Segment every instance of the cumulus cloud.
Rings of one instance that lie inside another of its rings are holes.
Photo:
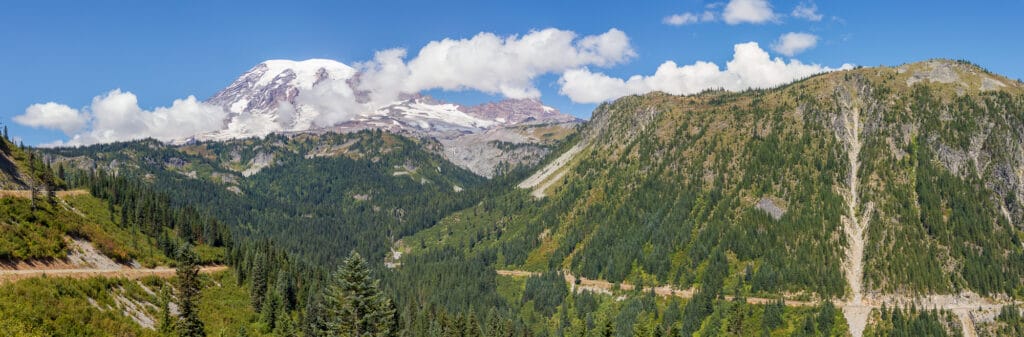
[[[379,52],[372,63],[362,65],[366,76],[360,88],[376,94],[398,87],[405,93],[416,93],[423,90],[438,89],[457,91],[462,90],[475,90],[492,94],[500,94],[509,98],[538,98],[540,93],[533,83],[534,78],[549,73],[559,73],[568,69],[589,65],[603,67],[622,63],[635,56],[628,37],[620,30],[612,29],[602,34],[579,37],[575,32],[551,28],[532,32],[522,36],[501,37],[491,33],[481,33],[469,39],[447,39],[430,42],[419,51],[415,58],[403,63],[404,51],[398,49]]]
[[[103,95],[94,97],[90,106],[81,110],[54,103],[38,104],[29,107],[23,115],[15,116],[14,121],[29,126],[59,129],[72,138],[67,143],[54,143],[50,145],[83,145],[145,138],[150,137],[162,140],[169,140],[215,130],[222,128],[227,113],[220,107],[200,102],[193,96],[182,99],[175,100],[170,107],[159,107],[152,110],[146,110],[139,107],[137,97],[132,93],[115,89]]]
[[[298,120],[294,122],[294,130],[301,130],[308,129],[314,126],[330,126],[353,119],[360,113],[375,108],[361,102],[351,85],[344,81],[326,81],[316,85],[310,90],[302,91],[296,99],[297,108],[286,103],[278,109],[278,118],[280,123],[287,126],[298,115],[308,116],[306,120]]]
[[[793,17],[800,18],[815,22],[823,20],[823,15],[818,13],[816,4],[812,2],[808,3],[802,2],[793,9],[791,14]]]
[[[818,41],[818,37],[815,35],[807,33],[800,33],[790,32],[780,36],[778,40],[771,45],[772,49],[781,54],[788,56],[792,56],[811,48],[815,47]]]
[[[836,69],[813,64],[805,64],[797,60],[787,62],[780,58],[772,58],[755,41],[735,45],[733,59],[727,62],[724,70],[714,63],[702,61],[689,65],[680,66],[672,61],[667,61],[660,65],[653,75],[647,76],[636,75],[626,79],[615,78],[583,68],[568,71],[558,80],[561,86],[560,93],[569,97],[575,103],[598,103],[629,95],[660,91],[678,95],[695,93],[708,89],[720,88],[735,91],[751,88],[766,88],[786,83],[818,73],[832,71]],[[847,69],[853,67],[845,63],[840,69]]]
[[[60,130],[66,134],[70,135],[84,127],[88,117],[77,110],[65,105],[52,102],[42,104],[33,104],[26,109],[25,114],[16,116],[13,118],[15,122],[24,125],[37,128],[47,128]]]
[[[575,32],[550,28],[530,32],[524,35],[499,36],[492,33],[480,33],[470,38],[460,39],[446,39],[429,42],[409,60],[407,50],[399,48],[377,51],[372,60],[354,64],[358,72],[357,77],[318,82],[312,89],[300,92],[296,99],[296,106],[281,107],[286,111],[302,110],[302,116],[316,116],[306,121],[297,121],[292,128],[299,129],[315,126],[328,126],[347,121],[366,111],[372,111],[409,95],[432,89],[452,91],[472,90],[516,99],[541,97],[540,90],[533,85],[536,78],[546,74],[560,74],[567,70],[585,66],[606,67],[624,63],[636,55],[626,34],[616,28],[597,35],[578,36]],[[274,127],[272,121],[259,121],[260,126]]]
[[[699,22],[699,17],[695,14],[687,12],[680,14],[676,14],[668,16],[663,19],[663,23],[670,25],[679,26],[683,25],[692,24]]]
[[[777,20],[778,16],[773,10],[770,4],[767,0],[731,0],[725,7],[722,16],[723,20],[728,24],[733,25],[744,23],[753,23],[758,24]]]
[[[716,20],[716,14],[711,11],[705,11],[699,14],[695,13],[687,12],[684,13],[671,15],[663,18],[662,22],[667,25],[678,26],[693,24],[704,22],[711,22]]]

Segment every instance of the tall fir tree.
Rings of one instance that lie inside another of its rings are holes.
[[[303,335],[309,337],[315,337],[327,335],[328,327],[326,314],[327,315],[323,297],[314,285],[309,294],[304,313],[302,326]]]
[[[179,318],[177,325],[177,330],[179,335],[184,337],[205,336],[203,321],[199,320],[197,302],[200,294],[201,288],[198,272],[197,257],[194,252],[191,245],[186,243],[179,247],[178,258],[178,265],[176,273],[178,285],[178,296]]]
[[[285,312],[291,311],[295,309],[296,299],[296,291],[294,283],[288,269],[282,269],[278,274],[276,285],[276,290]]]
[[[277,321],[277,316],[278,316],[281,303],[278,295],[272,292],[268,294],[266,299],[263,305],[263,309],[261,313],[260,321],[265,325],[265,332],[270,332],[274,331]]]
[[[254,308],[257,312],[261,312],[263,302],[266,296],[269,270],[268,272],[267,258],[262,254],[257,254],[253,263],[252,276],[251,274],[252,282],[250,292],[252,304]]]
[[[295,327],[291,316],[288,311],[285,310],[283,302],[278,310],[277,309],[278,313],[276,318],[275,329],[274,331],[276,336],[283,337],[291,337],[298,336],[298,332]]]
[[[366,261],[357,253],[353,251],[335,274],[331,283],[326,289],[324,297],[326,308],[327,320],[330,334],[334,336],[396,336],[398,331],[393,330],[396,324],[394,320],[394,307],[390,300],[381,293],[378,287],[378,281],[372,278]]]
[[[160,292],[161,308],[161,319],[159,329],[158,331],[164,334],[169,334],[173,331],[175,323],[174,316],[171,315],[170,310],[170,302],[172,299],[169,288],[165,286],[162,287]]]

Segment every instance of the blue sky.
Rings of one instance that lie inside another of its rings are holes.
[[[713,62],[722,67],[733,58],[734,45],[754,41],[773,57],[791,58],[771,49],[771,44],[788,32],[816,35],[816,45],[792,56],[804,63],[835,67],[847,63],[861,65],[891,65],[937,57],[967,59],[1011,78],[1024,78],[1021,37],[1024,1],[967,2],[963,1],[900,2],[894,1],[768,1],[776,17],[763,23],[726,23],[722,12],[725,4],[703,1],[524,1],[387,1],[257,2],[200,1],[130,2],[35,1],[0,3],[0,119],[29,145],[67,138],[61,131],[26,127],[12,121],[13,116],[23,114],[29,105],[54,101],[77,109],[89,105],[94,97],[118,88],[136,94],[142,109],[171,105],[173,100],[192,95],[204,100],[264,59],[330,58],[349,64],[372,59],[377,50],[405,47],[410,57],[431,40],[471,38],[482,31],[502,36],[528,34],[532,29],[557,28],[583,36],[603,34],[613,28],[624,31],[635,54],[628,62],[606,67],[589,66],[590,70],[615,78],[653,74],[656,68],[669,59],[682,66],[700,60]],[[595,104],[574,102],[560,93],[559,73],[548,73],[533,79],[543,102],[582,117],[588,117]],[[427,92],[452,101],[471,103],[502,98],[498,95],[469,92],[445,92],[435,89]],[[717,14],[716,20],[676,26],[664,23],[667,16],[685,13],[701,14],[707,10]],[[820,22],[794,17],[792,11],[799,5],[816,7]]]

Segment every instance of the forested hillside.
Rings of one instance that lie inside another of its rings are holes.
[[[84,239],[92,243],[103,254],[123,264],[138,263],[146,266],[167,265],[182,236],[198,243],[209,253],[206,258],[212,261],[223,260],[223,249],[211,249],[225,246],[226,229],[214,222],[200,223],[208,219],[200,217],[193,209],[168,207],[166,200],[146,186],[108,175],[66,171],[63,166],[44,161],[42,156],[34,150],[17,147],[5,137],[0,141],[0,159],[8,161],[10,171],[3,172],[4,179],[17,183],[0,192],[0,214],[5,214],[0,226],[0,260],[11,264],[28,260],[59,260],[68,256],[70,238]]]
[[[750,273],[750,282],[745,284],[750,294],[803,293],[821,298],[842,297],[849,293],[841,268],[849,238],[842,235],[850,210],[851,135],[844,123],[852,109],[859,112],[863,147],[858,156],[860,189],[852,209],[868,221],[865,278],[870,291],[945,292],[966,288],[981,293],[1020,294],[1023,268],[1021,183],[1024,100],[1021,85],[992,75],[973,65],[950,61],[936,61],[893,68],[867,68],[821,75],[779,88],[738,93],[710,92],[684,97],[657,94],[629,97],[599,107],[577,146],[583,149],[561,169],[567,173],[544,192],[549,196],[538,202],[518,193],[498,198],[443,220],[438,227],[406,241],[419,242],[446,241],[442,228],[456,228],[447,244],[467,246],[466,237],[488,238],[494,245],[469,242],[469,246],[497,248],[502,265],[533,270],[566,269],[587,277],[688,287],[698,281],[711,255],[726,254],[732,278]],[[962,78],[948,82],[918,77],[934,68],[950,70]]]
[[[334,263],[354,248],[376,263],[381,261],[394,240],[430,226],[449,213],[473,204],[489,191],[484,179],[454,165],[428,150],[437,144],[377,131],[363,131],[348,134],[297,135],[289,136],[272,135],[265,138],[171,146],[152,141],[144,141],[47,151],[53,161],[81,169],[114,172],[148,182],[153,189],[167,195],[172,204],[191,205],[231,227],[236,234],[253,239],[272,239],[286,249],[318,262]]]

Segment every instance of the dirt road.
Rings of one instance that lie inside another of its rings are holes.
[[[1014,304],[1020,305],[1024,303],[1018,302],[1001,303],[980,297],[973,294],[965,294],[960,296],[948,295],[934,295],[917,298],[907,298],[896,296],[887,296],[883,298],[861,298],[855,301],[832,301],[835,306],[842,309],[850,324],[851,316],[855,322],[861,322],[855,326],[851,326],[851,335],[862,335],[871,310],[879,308],[884,305],[890,308],[905,308],[910,307],[949,310],[955,313],[961,323],[963,336],[976,336],[974,321],[975,315],[993,317],[999,312],[1003,305]],[[579,284],[575,276],[569,273],[565,273],[565,279],[573,291],[587,290],[611,295],[614,284],[608,281],[579,278]],[[669,286],[653,287],[655,294],[665,297],[672,296],[683,298],[691,298],[695,292],[694,288],[682,290],[676,289]],[[496,270],[498,275],[517,277],[539,276],[541,273],[518,270]],[[769,304],[777,299],[748,297],[745,302],[752,304]],[[785,305],[790,306],[798,306],[802,307],[819,305],[813,302],[785,300]],[[620,283],[618,289],[631,290],[635,287],[627,283]],[[734,296],[723,296],[728,300],[732,300]]]
[[[31,197],[31,190],[0,190],[0,197],[7,197],[20,198],[27,199]],[[72,196],[89,194],[89,191],[81,189],[76,190],[58,191],[54,192],[58,198],[62,198],[68,196]],[[45,192],[37,191],[39,196],[45,196]]]
[[[130,268],[118,269],[98,269],[90,268],[68,269],[30,269],[0,270],[0,284],[30,278],[46,276],[46,277],[52,277],[84,278],[99,277],[136,279],[150,276],[155,276],[164,278],[168,278],[174,276],[176,271],[174,268],[164,267],[150,268],[134,269]],[[228,266],[206,266],[200,268],[200,273],[212,273],[226,270]]]
[[[564,273],[565,280],[574,291],[588,290],[594,292],[610,294],[614,288],[614,284],[609,281],[588,279],[582,277],[578,278],[579,283],[577,285],[577,277],[569,273]],[[666,285],[653,288],[646,288],[646,292],[652,289],[657,296],[667,297],[672,296],[682,298],[692,298],[696,291],[696,288],[682,289],[677,289]],[[496,270],[498,275],[517,277],[526,277],[539,275],[540,273],[518,270]],[[746,299],[747,303],[756,304],[766,304],[778,299],[747,297]],[[818,304],[813,302],[787,300],[785,303],[788,306],[813,306]],[[634,285],[627,283],[619,283],[619,289],[629,291],[634,289]],[[726,295],[724,299],[733,300],[734,296]]]

